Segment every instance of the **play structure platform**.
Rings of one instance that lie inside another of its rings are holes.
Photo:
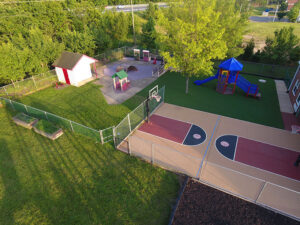
[[[261,93],[259,93],[259,89],[258,85],[254,84],[251,83],[239,74],[239,72],[243,69],[243,65],[234,58],[232,58],[225,61],[220,64],[217,73],[213,76],[203,80],[198,80],[194,82],[194,84],[199,85],[206,83],[215,79],[219,80],[218,81],[216,89],[216,91],[222,94],[233,94],[237,85],[240,88],[245,92],[247,96],[251,96],[259,98],[261,97]]]

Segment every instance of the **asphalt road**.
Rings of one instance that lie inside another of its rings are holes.
[[[273,18],[275,17],[271,16],[267,17],[255,16],[250,16],[249,19],[250,20],[254,22],[273,22]],[[290,21],[286,18],[280,19],[282,20],[278,20],[278,17],[277,19],[276,17],[275,22],[288,22]]]
[[[121,7],[117,5],[118,6],[109,6],[105,7],[105,10],[109,10],[116,9],[117,12],[131,12],[131,6],[129,5],[122,5]],[[148,8],[148,4],[142,4],[138,5],[133,5],[133,11],[144,11]],[[168,7],[168,5],[164,3],[161,3],[157,5],[161,8],[164,7]]]

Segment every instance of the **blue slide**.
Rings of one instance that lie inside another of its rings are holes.
[[[218,78],[218,72],[215,74],[216,75],[203,80],[198,80],[194,82],[194,84],[199,85],[206,83],[210,81]]]
[[[240,75],[239,74],[236,84],[237,86],[242,89],[242,90],[250,95],[254,95],[258,94],[258,85],[252,84],[250,82]]]

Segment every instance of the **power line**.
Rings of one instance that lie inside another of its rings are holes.
[[[37,3],[52,2],[62,2],[66,0],[35,0],[33,1],[14,1],[4,2],[0,2],[0,4],[14,4],[29,3]]]

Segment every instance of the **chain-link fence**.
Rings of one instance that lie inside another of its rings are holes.
[[[127,138],[141,123],[141,122],[145,120],[147,116],[146,105],[147,103],[149,107],[149,111],[150,115],[153,113],[164,100],[165,90],[165,86],[158,90],[158,95],[162,98],[158,101],[154,98],[148,99],[143,102],[135,109],[126,116],[114,129],[115,146],[117,146],[121,144],[123,140]]]
[[[0,88],[0,96],[4,96],[8,97],[15,96],[20,96],[27,95],[34,92],[48,87],[52,85],[56,82],[57,82],[57,77],[54,69],[50,71],[46,72],[39,75],[33,76],[29,78],[19,81],[17,81],[11,84],[1,87]]]
[[[123,47],[111,50],[107,50],[107,51],[101,54],[94,56],[95,59],[99,60],[98,65],[104,65],[110,62],[116,61],[122,59],[126,54],[126,46]]]
[[[4,98],[0,98],[1,100],[5,102],[6,106],[11,107],[13,110],[25,113],[26,114],[38,119],[42,119],[47,120],[54,123],[61,127],[69,130],[77,134],[84,135],[82,136],[88,137],[98,142],[105,143],[113,140],[113,128],[108,128],[104,130],[96,130],[83,125],[56,115],[27,105]]]
[[[243,65],[244,66],[242,71],[240,72],[246,74],[260,76],[268,78],[285,80],[288,79],[292,79],[297,69],[297,66],[290,66],[278,65],[268,64],[258,63],[247,61],[239,60]],[[219,64],[220,64],[220,61],[216,61],[213,67],[217,69]]]

